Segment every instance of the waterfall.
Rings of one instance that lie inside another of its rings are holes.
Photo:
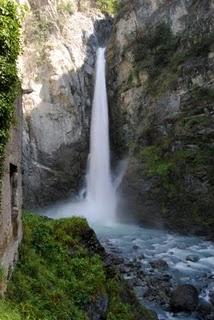
[[[110,165],[110,152],[109,131],[108,108],[106,84],[105,65],[105,49],[100,47],[97,51],[96,76],[91,120],[90,141],[90,151],[88,159],[88,168],[86,176],[86,190],[81,190],[79,199],[77,200],[72,199],[54,206],[44,213],[49,216],[53,217],[53,211],[55,217],[66,217],[76,215],[85,216],[90,222],[104,224],[111,224],[116,221],[117,195],[118,180],[116,177],[113,183]]]
[[[90,149],[88,171],[86,179],[87,187],[87,191],[86,200],[90,208],[91,213],[96,216],[96,219],[113,219],[115,215],[117,201],[116,200],[116,192],[113,186],[110,164],[110,152],[109,131],[108,108],[106,84],[105,65],[105,48],[99,48],[97,52],[96,77],[92,110],[90,140]]]

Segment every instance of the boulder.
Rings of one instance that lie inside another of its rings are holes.
[[[158,269],[167,269],[168,267],[168,266],[167,262],[161,259],[157,260],[155,260],[150,262],[150,265],[153,267],[151,268]]]
[[[199,316],[199,319],[205,320],[211,315],[212,311],[212,305],[206,301],[201,299],[199,303],[197,308],[197,312]]]
[[[199,261],[199,257],[196,255],[188,255],[186,258],[187,261],[195,262]]]
[[[183,285],[180,285],[176,287],[171,296],[170,303],[171,310],[175,312],[184,311],[190,312],[194,311],[197,307],[199,299],[198,298],[198,294],[197,290],[194,286],[187,284]]]

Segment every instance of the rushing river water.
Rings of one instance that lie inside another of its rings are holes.
[[[209,292],[214,291],[214,243],[196,237],[190,237],[173,234],[157,230],[143,228],[136,226],[119,224],[109,227],[93,226],[99,239],[105,248],[107,252],[115,254],[118,257],[123,258],[123,264],[130,266],[124,273],[124,277],[131,281],[139,300],[157,312],[159,319],[163,320],[170,319],[178,319],[193,320],[198,319],[196,315],[179,314],[175,315],[166,311],[156,302],[144,297],[149,284],[137,279],[140,268],[144,273],[148,280],[154,277],[160,278],[170,279],[170,283],[179,284],[192,284],[197,288],[200,294],[200,298],[209,301]],[[167,262],[168,268],[164,270],[155,270],[149,263],[158,259],[162,259]],[[134,263],[132,268],[132,262],[137,263],[138,269],[138,273],[134,272]]]

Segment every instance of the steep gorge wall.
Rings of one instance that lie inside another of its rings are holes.
[[[135,0],[131,2],[124,1],[121,11],[115,22],[108,48],[108,59],[109,63],[108,74],[112,129],[112,142],[115,153],[120,153],[121,157],[129,154],[129,166],[122,186],[122,190],[130,206],[129,211],[142,222],[154,225],[164,226],[184,232],[194,232],[213,236],[214,224],[214,170],[213,166],[214,144],[214,55],[213,37],[214,33],[214,0],[208,0]]]
[[[111,28],[111,19],[104,16],[97,7],[96,1],[54,0],[43,1],[35,0],[27,1],[28,11],[24,27],[24,50],[20,62],[25,92],[23,104],[24,108],[23,167],[24,193],[24,206],[29,209],[47,205],[78,191],[86,165],[88,150],[89,119],[92,101],[93,81],[96,49],[107,36]]]

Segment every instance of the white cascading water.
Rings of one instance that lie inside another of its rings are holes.
[[[110,220],[114,219],[115,215],[117,202],[115,189],[113,185],[110,164],[110,152],[109,131],[108,108],[105,68],[105,48],[99,48],[97,52],[96,76],[93,105],[92,110],[90,141],[90,149],[88,171],[86,179],[87,185],[87,191],[86,200],[90,208],[91,213],[95,215],[96,219],[106,219]]]
[[[71,200],[65,203],[57,205],[49,209],[45,214],[53,217],[53,212],[55,212],[55,217],[66,217],[76,215],[85,216],[92,223],[111,224],[116,221],[117,195],[118,180],[116,177],[113,185],[110,163],[110,152],[109,131],[108,108],[106,84],[105,65],[105,48],[100,48],[97,50],[96,77],[91,121],[90,144],[90,152],[88,160],[88,168],[86,178],[86,194],[85,198],[77,201]]]

